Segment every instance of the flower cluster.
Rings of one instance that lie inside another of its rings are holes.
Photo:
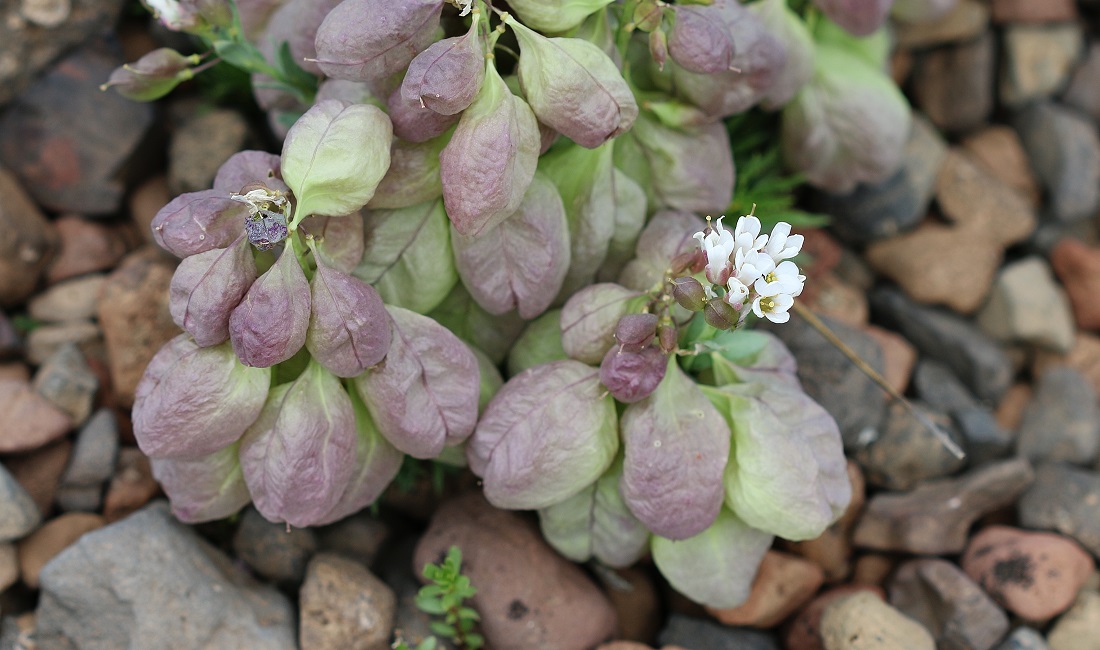
[[[738,313],[737,325],[743,323],[749,312],[744,306],[751,305],[751,310],[756,316],[778,323],[788,322],[793,301],[803,290],[805,279],[794,262],[789,260],[800,251],[804,239],[802,235],[790,235],[791,225],[784,222],[777,222],[770,235],[760,234],[761,222],[756,216],[746,215],[740,217],[733,232],[725,228],[722,221],[725,217],[719,217],[714,225],[693,234],[706,258],[705,274],[710,283],[723,287],[724,293],[720,299]],[[704,287],[708,298],[720,297],[712,285]]]

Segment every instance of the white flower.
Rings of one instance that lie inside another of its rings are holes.
[[[264,187],[253,189],[243,194],[232,193],[229,198],[248,205],[250,215],[254,216],[277,208],[285,213],[290,204],[282,192]]]
[[[791,318],[788,311],[793,304],[793,297],[788,294],[779,292],[777,288],[767,288],[767,293],[759,293],[753,302],[752,309],[758,318],[766,318],[775,323],[785,323]]]
[[[733,276],[746,286],[752,285],[758,279],[772,272],[776,266],[770,256],[761,252],[738,248],[735,255]]]
[[[719,217],[714,228],[708,228],[709,232],[704,231],[695,233],[693,237],[699,242],[701,248],[706,254],[708,262],[706,268],[707,278],[712,282],[718,284],[724,284],[731,267],[731,257],[735,248],[735,240],[734,235],[724,228],[722,222],[723,217]]]
[[[750,215],[744,215],[739,218],[734,233],[735,245],[736,249],[745,250],[746,253],[752,251],[759,251],[764,247],[768,240],[768,235],[760,235],[761,223],[757,217]]]
[[[750,291],[749,287],[743,283],[736,277],[730,277],[727,285],[728,289],[724,299],[730,306],[737,310],[741,310],[746,299],[749,295]]]
[[[770,272],[755,280],[754,289],[762,295],[774,295],[773,291],[795,297],[800,295],[803,289],[806,277],[800,274],[797,265],[789,260],[781,262]]]
[[[471,12],[472,8],[473,0],[456,0],[456,5],[461,9],[460,16],[466,16]]]
[[[168,28],[175,31],[179,31],[183,25],[183,11],[178,0],[144,0],[147,7],[154,13],[155,17],[159,20]]]
[[[804,237],[800,235],[790,235],[791,225],[785,222],[778,222],[773,229],[771,235],[763,249],[773,260],[777,264],[784,260],[794,257],[800,250],[804,242]]]

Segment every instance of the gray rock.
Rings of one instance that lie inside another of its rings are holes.
[[[22,342],[20,337],[14,326],[6,314],[0,311],[0,359],[6,359],[16,356],[22,348]]]
[[[61,479],[63,487],[74,486],[94,486],[99,487],[113,475],[118,455],[119,445],[119,435],[116,417],[113,411],[107,408],[100,408],[77,434],[70,461]]]
[[[1000,92],[1002,102],[1009,107],[1018,107],[1032,101],[1050,97],[1064,86],[1074,65],[1080,56],[1083,45],[1082,27],[1075,23],[1050,25],[1008,25],[1004,33],[1004,54],[1002,58]]]
[[[45,291],[33,297],[28,304],[28,311],[33,318],[40,321],[53,323],[89,320],[95,317],[99,292],[106,281],[106,276],[102,274],[90,274],[55,284]]]
[[[0,650],[35,650],[39,648],[46,649],[36,642],[34,635],[34,614],[33,612],[17,616],[6,616],[0,617]]]
[[[37,612],[39,648],[154,648],[166,650],[266,648],[270,649],[296,649],[293,608],[284,596],[271,587],[257,583],[220,552],[172,517],[165,502],[156,502],[127,518],[87,535],[51,560],[40,573],[41,594]]]
[[[74,424],[78,426],[87,421],[92,409],[99,382],[97,377],[88,364],[84,355],[75,343],[69,342],[61,345],[39,369],[35,374],[33,385],[36,392],[49,400],[72,417]]]
[[[991,340],[967,320],[942,309],[920,306],[896,289],[882,288],[871,292],[870,303],[874,314],[884,325],[901,333],[914,345],[923,356],[940,361],[953,371],[978,398],[988,403],[996,403],[1012,382],[1014,374],[1012,363],[1001,346]]]
[[[970,408],[964,408],[953,411],[951,415],[956,429],[961,435],[965,443],[964,447],[967,452],[967,460],[970,466],[976,466],[1008,456],[1014,441],[1012,433],[1004,430],[997,421],[993,413],[986,407],[977,406]]]
[[[1032,399],[1023,412],[1018,430],[1017,453],[1037,464],[1043,461],[1066,462],[1083,465],[1092,463],[1100,452],[1100,404],[1095,390],[1089,379],[1076,369],[1068,366],[1054,366],[1047,370],[1039,379]]]
[[[1013,123],[1020,136],[1032,167],[1049,196],[1050,213],[1054,219],[1064,222],[1078,221],[1094,216],[1100,203],[1100,142],[1095,125],[1074,110],[1049,102],[1038,102],[1027,107],[1016,116]]]
[[[336,553],[353,559],[368,567],[373,566],[380,549],[390,536],[390,526],[365,511],[333,524],[315,529],[318,551]]]
[[[0,594],[13,584],[19,580],[20,572],[17,550],[15,545],[10,543],[0,543]]]
[[[248,148],[249,134],[247,121],[236,111],[225,109],[215,109],[195,116],[182,123],[173,133],[169,149],[168,181],[170,189],[176,193],[190,192],[208,189],[212,184],[218,169],[234,153]]]
[[[913,71],[913,90],[917,105],[936,126],[947,131],[965,131],[982,125],[991,113],[994,102],[994,63],[996,59],[995,41],[991,31],[974,40],[930,50],[919,56]]]
[[[23,487],[17,482],[2,464],[0,464],[0,543],[10,542],[21,538],[33,531],[41,522],[41,515],[33,500]]]
[[[1030,344],[1065,353],[1072,349],[1076,332],[1073,313],[1065,292],[1055,279],[1049,264],[1040,257],[1032,256],[1006,265],[1002,268],[993,284],[986,303],[978,313],[976,319],[977,324],[986,334],[1001,342]]]
[[[924,481],[949,475],[961,468],[966,461],[953,455],[942,443],[937,435],[900,403],[890,405],[886,416],[874,434],[874,438],[854,450],[856,460],[864,471],[866,479],[869,484],[894,490],[907,490]],[[949,418],[943,414],[931,410],[919,402],[912,405],[958,444],[962,442],[952,429]]]
[[[658,636],[658,645],[674,645],[695,650],[779,650],[780,646],[776,638],[769,632],[744,628],[726,627],[715,622],[691,617],[674,612]]]
[[[836,419],[844,441],[845,448],[856,448],[866,436],[873,435],[885,415],[886,399],[882,390],[864,374],[842,353],[802,319],[796,318],[781,326],[769,328],[788,348],[798,362],[798,376],[806,392]],[[822,321],[847,345],[872,367],[881,373],[884,367],[883,352],[877,341],[864,331],[823,316]]]
[[[300,626],[299,639],[301,648],[353,650],[390,650],[389,642],[394,626],[395,598],[393,590],[359,563],[337,555],[320,554],[310,560],[300,594]]]
[[[100,329],[95,323],[87,321],[81,321],[61,324],[43,325],[34,329],[26,336],[26,354],[28,362],[38,365],[45,364],[57,351],[60,347],[71,343],[81,347],[98,343],[102,338],[102,333]]]
[[[89,513],[98,512],[103,505],[104,489],[102,485],[62,485],[57,488],[55,499],[60,510],[64,512],[82,512]]]
[[[945,364],[931,359],[923,358],[917,362],[911,380],[911,385],[918,398],[933,408],[949,413],[957,410],[978,407],[979,403],[969,390]]]
[[[939,169],[947,150],[947,145],[935,128],[924,117],[914,116],[912,128],[900,169],[889,179],[877,185],[860,185],[852,192],[844,195],[816,193],[812,200],[816,208],[833,216],[832,229],[839,237],[848,242],[861,244],[891,237],[913,228],[925,217],[932,198]]]
[[[305,528],[289,528],[284,524],[269,522],[253,508],[249,507],[244,511],[238,528],[233,539],[233,548],[236,554],[258,574],[276,582],[300,584],[304,576],[307,564],[318,546],[313,530]]]
[[[1036,469],[1034,482],[1022,495],[1017,505],[1020,524],[1027,528],[1059,532],[1075,539],[1094,555],[1100,555],[1100,473],[1061,463],[1046,463]]]
[[[919,559],[906,562],[898,568],[888,587],[889,602],[900,611],[923,625],[935,637],[938,650],[988,650],[1004,636],[1009,626],[1008,618],[1003,610],[965,573],[953,563],[939,559]]]
[[[1017,627],[1001,644],[997,646],[995,650],[1049,650],[1049,647],[1041,633],[1030,627]]]
[[[1062,101],[1069,106],[1076,109],[1089,116],[1095,121],[1100,120],[1100,43],[1094,43],[1089,46],[1086,54],[1071,74],[1069,83],[1062,97]]]

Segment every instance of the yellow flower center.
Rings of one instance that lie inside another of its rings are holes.
[[[774,299],[771,297],[764,297],[760,299],[760,306],[761,310],[765,312],[769,312],[774,310],[776,305]]]

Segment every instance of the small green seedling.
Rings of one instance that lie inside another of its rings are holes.
[[[477,593],[477,589],[470,584],[469,578],[461,573],[462,554],[458,546],[452,546],[443,562],[439,565],[427,564],[422,574],[432,582],[420,589],[416,598],[417,607],[429,615],[443,617],[431,623],[433,633],[450,640],[459,650],[478,650],[484,646],[484,638],[473,631],[480,617],[477,611],[462,604]],[[439,646],[436,637],[428,637],[413,649],[400,639],[394,646],[394,650],[434,650]]]

